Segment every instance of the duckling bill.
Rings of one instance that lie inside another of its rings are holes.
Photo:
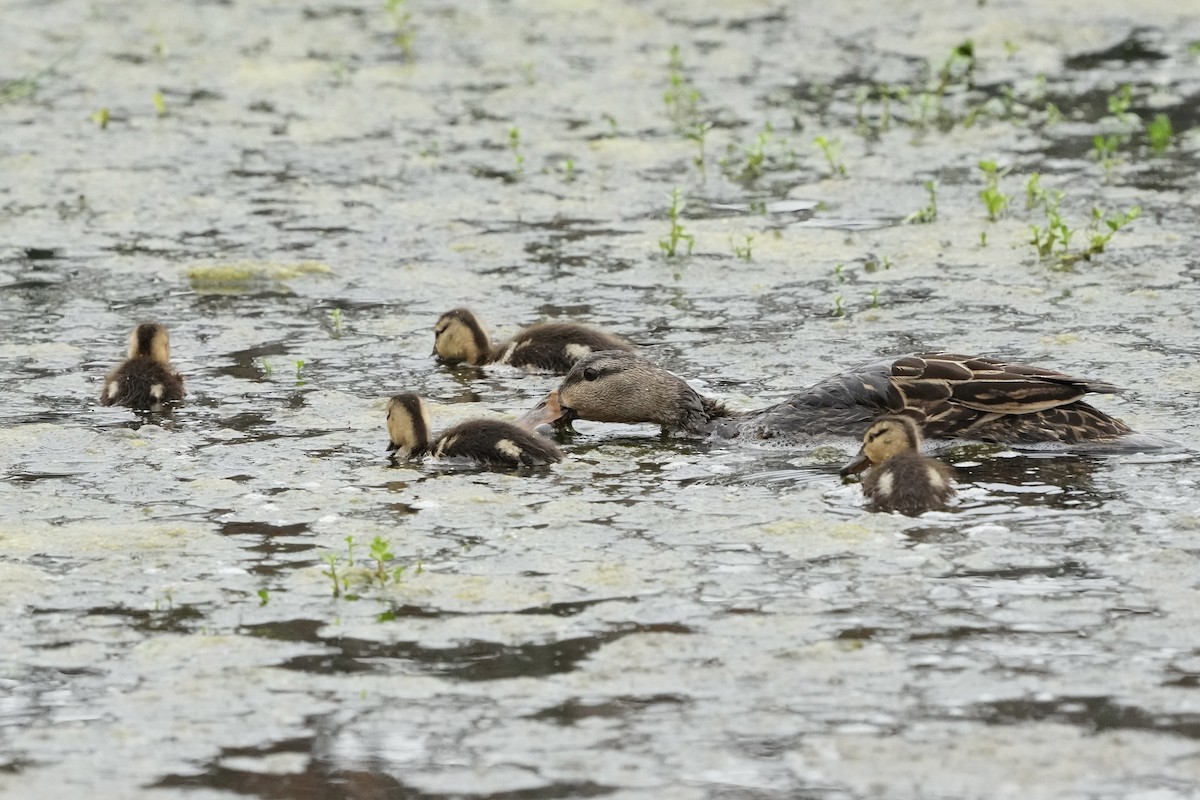
[[[564,374],[580,359],[594,352],[608,350],[633,351],[633,346],[623,339],[589,326],[572,322],[553,322],[537,324],[524,328],[508,341],[493,345],[485,328],[473,312],[464,308],[456,308],[441,315],[435,326],[434,355],[444,362],[465,362],[472,365],[499,363],[533,371]]]
[[[564,455],[552,442],[532,431],[509,422],[491,419],[472,419],[449,428],[431,442],[429,414],[424,402],[417,394],[405,393],[391,397],[388,404],[387,420],[390,442],[387,450],[392,458],[418,459],[427,455],[437,458],[454,458],[467,459],[486,466],[513,468],[524,466],[540,466],[561,461]]]
[[[160,411],[164,405],[182,400],[185,394],[183,379],[169,364],[170,350],[169,336],[165,327],[157,323],[141,323],[129,335],[128,357],[107,375],[100,397],[101,403],[106,406],[116,405],[129,407],[135,410]]]
[[[889,415],[877,419],[865,432],[860,453],[840,471],[843,477],[869,469],[861,485],[870,509],[881,511],[896,511],[913,517],[929,510],[942,508],[954,494],[949,467],[920,453],[922,435],[915,421],[905,415]]]

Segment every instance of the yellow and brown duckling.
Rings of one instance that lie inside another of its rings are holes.
[[[877,419],[865,432],[860,453],[840,471],[843,477],[870,468],[862,482],[862,490],[870,508],[882,511],[896,511],[913,517],[930,510],[944,508],[946,501],[954,495],[949,467],[936,460],[921,454],[922,437],[918,425],[912,418],[902,415],[889,415]]]
[[[185,394],[183,379],[169,364],[170,350],[169,336],[165,327],[157,323],[142,323],[129,334],[128,358],[112,370],[105,379],[100,398],[102,404],[108,406],[117,405],[130,407],[135,410],[161,411],[164,405],[182,400]]]
[[[485,328],[473,312],[464,308],[456,308],[441,315],[435,326],[434,355],[446,362],[465,362],[472,365],[498,363],[533,371],[564,374],[580,359],[594,352],[612,350],[632,352],[634,346],[621,338],[589,326],[572,322],[551,322],[535,324],[521,330],[509,340],[493,345]]]
[[[447,429],[431,442],[429,415],[425,403],[417,394],[404,393],[391,397],[387,409],[387,424],[390,440],[388,451],[392,459],[416,459],[429,455],[435,458],[467,459],[487,466],[504,467],[540,466],[561,461],[564,455],[554,443],[533,431],[509,422],[493,419],[471,419]]]

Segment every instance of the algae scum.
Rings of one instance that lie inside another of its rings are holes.
[[[1110,458],[952,450],[962,501],[950,512],[913,519],[862,513],[859,490],[835,478],[844,450],[809,452],[664,439],[648,428],[580,424],[563,464],[522,474],[385,463],[384,398],[403,389],[429,397],[437,430],[469,415],[527,410],[556,380],[509,370],[437,367],[429,355],[437,315],[467,304],[501,335],[533,320],[577,318],[608,328],[735,408],[759,408],[838,370],[884,355],[936,348],[1001,355],[1112,381],[1134,391],[1097,402],[1135,427],[1197,447],[1196,403],[1200,17],[1194,4],[874,3],[493,2],[90,4],[13,1],[0,28],[0,369],[0,586],[5,618],[0,671],[0,791],[4,796],[354,798],[1194,797],[1200,788],[1199,472],[1187,454]],[[190,395],[184,408],[148,418],[98,406],[100,383],[137,321],[165,322]]]

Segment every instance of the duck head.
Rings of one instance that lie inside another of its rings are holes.
[[[898,414],[884,416],[875,420],[864,434],[862,447],[857,455],[839,471],[843,477],[860,472],[886,461],[894,456],[907,452],[920,452],[922,437],[917,422],[910,417]]]
[[[700,395],[681,379],[633,353],[613,350],[594,353],[579,360],[562,380],[561,384],[533,409],[521,418],[521,422],[532,427],[548,423],[564,426],[577,419],[621,423],[657,423],[667,430],[681,430],[699,433],[706,432],[710,421],[709,411]]]
[[[491,347],[488,333],[476,316],[469,309],[457,308],[441,314],[434,328],[435,338],[433,354],[443,361],[452,362],[464,361],[474,366],[487,362]]]
[[[169,336],[166,328],[158,323],[141,323],[131,333],[129,339],[128,358],[146,357],[164,365],[169,364],[170,349]]]
[[[408,457],[428,449],[430,425],[428,411],[423,401],[418,395],[411,393],[404,393],[393,396],[388,402],[386,419],[390,442],[386,451],[394,456]]]

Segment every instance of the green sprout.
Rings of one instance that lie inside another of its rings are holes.
[[[110,113],[108,107],[102,107],[90,116],[90,120],[94,122],[101,130],[106,129],[110,119]]]
[[[843,304],[843,296],[839,294],[834,297],[834,307],[832,313],[833,317],[843,317],[845,314],[845,310]]]
[[[878,287],[874,287],[871,293],[871,301],[870,308],[879,308],[879,298],[880,290]]]
[[[167,110],[164,97],[161,91],[156,91],[152,98],[154,106],[156,111],[156,115],[161,118],[167,116]]]
[[[960,81],[967,86],[971,85],[976,65],[976,59],[973,40],[967,39],[952,50],[939,71],[939,83],[935,91],[938,96],[943,95],[948,87],[952,84]]]
[[[267,588],[263,588],[258,590],[257,595],[260,599],[260,606],[264,606],[268,605],[269,601],[269,592]]]
[[[563,182],[569,183],[573,182],[576,176],[575,163],[572,158],[567,158],[562,163]]]
[[[387,564],[395,558],[390,549],[389,543],[377,535],[370,545],[371,558],[375,560],[376,566],[374,576],[383,587],[390,578],[395,583],[399,583],[406,568],[402,566],[393,567],[389,573]]]
[[[706,138],[713,125],[710,121],[704,121],[692,127],[685,132],[685,137],[690,140],[696,142],[698,149],[698,154],[694,159],[694,163],[700,170],[702,175],[706,175]]]
[[[731,234],[730,241],[735,257],[743,261],[748,262],[752,261],[752,246],[755,236],[751,234],[744,235],[744,244],[739,244],[734,240]]]
[[[981,160],[978,165],[985,178],[985,188],[978,193],[984,203],[989,221],[996,222],[1008,208],[1012,197],[999,191],[999,178],[1008,173],[1010,169],[1000,170],[995,161]]]
[[[1026,210],[1032,209],[1036,204],[1045,200],[1045,193],[1040,184],[1040,173],[1034,172],[1029,177],[1026,182],[1025,190],[1026,194]]]
[[[509,127],[508,136],[508,145],[513,154],[515,163],[516,173],[522,173],[525,158],[520,149],[520,142],[521,138],[519,129],[516,125]]]
[[[695,235],[688,234],[679,221],[682,210],[686,207],[686,201],[683,197],[681,189],[676,186],[672,193],[668,216],[671,226],[667,238],[659,240],[659,245],[666,257],[672,258],[676,257],[680,241],[687,241],[687,253],[691,255],[695,242]]]
[[[338,556],[332,552],[327,552],[322,554],[321,558],[329,567],[328,571],[323,571],[322,574],[330,578],[332,582],[332,592],[335,599],[341,597],[342,591],[342,584],[337,571],[337,567],[339,560]]]
[[[1173,127],[1169,116],[1163,113],[1158,113],[1147,127],[1147,134],[1149,139],[1151,150],[1154,154],[1159,155],[1165,152],[1171,146],[1174,135]]]
[[[1106,218],[1102,209],[1093,207],[1092,212],[1093,219],[1088,235],[1089,246],[1084,249],[1080,255],[1084,260],[1090,260],[1092,256],[1102,253],[1109,242],[1118,230],[1140,216],[1141,210],[1140,206],[1135,205],[1122,214]],[[1102,221],[1107,231],[1101,230],[1100,225]]]
[[[842,176],[846,175],[846,169],[844,164],[839,161],[837,157],[840,155],[841,147],[840,143],[836,140],[830,140],[823,136],[817,136],[814,140],[814,144],[823,154],[833,174]]]
[[[924,181],[924,186],[929,195],[929,202],[927,206],[908,215],[904,220],[905,223],[912,224],[920,224],[931,223],[936,221],[938,215],[936,197],[936,181],[932,180]]]
[[[340,336],[341,328],[341,324],[343,313],[341,308],[335,308],[330,311],[330,317],[331,323],[335,337]]]
[[[413,54],[413,45],[414,31],[412,25],[412,14],[407,5],[407,0],[385,0],[384,4],[385,10],[391,21],[394,31],[394,42],[401,50],[406,59],[411,59]]]
[[[694,124],[698,116],[698,111],[701,94],[691,83],[684,73],[681,52],[678,45],[672,45],[668,52],[668,88],[664,91],[663,100],[668,116],[682,131]]]
[[[304,380],[303,369],[305,361],[301,359],[297,359],[295,362],[295,376],[297,385],[304,385],[306,381]]]

